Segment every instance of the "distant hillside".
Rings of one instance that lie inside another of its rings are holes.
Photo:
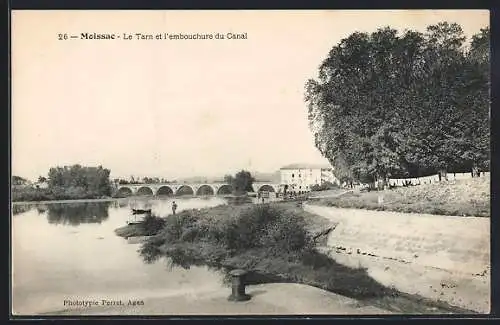
[[[280,175],[279,171],[273,172],[267,172],[269,173],[261,172],[251,171],[252,176],[256,179],[257,182],[265,182],[280,183]],[[209,183],[218,182],[222,182],[224,178],[224,174],[219,177],[208,177],[198,176],[188,177],[177,179],[178,182],[197,183],[203,183],[207,182]]]

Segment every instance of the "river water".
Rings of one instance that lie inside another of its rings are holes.
[[[115,235],[114,230],[132,219],[131,208],[151,208],[153,213],[162,216],[170,214],[172,199],[139,199],[135,198],[106,202],[80,202],[21,205],[13,205],[12,228],[12,311],[15,315],[37,314],[68,309],[64,302],[86,299],[100,300],[105,299],[140,300],[150,297],[165,296],[204,290],[213,290],[224,286],[222,274],[201,267],[192,267],[188,270],[169,265],[166,260],[151,264],[146,264],[138,253],[139,246]],[[179,210],[208,207],[227,203],[224,198],[216,197],[208,198],[175,198]]]

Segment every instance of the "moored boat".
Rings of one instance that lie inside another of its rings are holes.
[[[151,209],[132,209],[132,213],[135,214],[149,214],[151,213]]]

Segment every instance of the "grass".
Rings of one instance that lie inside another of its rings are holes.
[[[194,265],[206,265],[213,268],[226,269],[243,268],[250,272],[249,284],[267,282],[292,282],[310,285],[360,300],[373,305],[381,305],[385,308],[399,312],[424,312],[431,313],[463,312],[463,310],[446,305],[436,308],[436,302],[425,302],[421,297],[406,295],[392,288],[387,288],[370,277],[365,269],[347,267],[336,262],[328,256],[319,252],[315,248],[318,244],[314,237],[320,231],[332,226],[330,222],[323,218],[304,211],[293,202],[236,206],[229,205],[197,210],[189,210],[164,218],[152,217],[163,221],[155,223],[157,228],[152,236],[141,247],[140,252],[146,263],[152,263],[162,258],[166,258],[173,264],[188,268]],[[116,231],[121,236],[144,235],[144,227],[134,225]]]
[[[393,211],[411,213],[419,213],[443,215],[489,217],[490,215],[490,177],[480,177],[449,182],[444,182],[432,184],[426,184],[409,187],[401,187],[383,191],[376,191],[359,193],[353,192],[347,193],[338,197],[326,198],[315,200],[315,204],[345,208],[353,208],[360,209]],[[379,203],[379,197],[383,197],[383,202]]]

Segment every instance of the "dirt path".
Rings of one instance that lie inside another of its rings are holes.
[[[489,218],[469,218],[350,209],[343,209],[306,204],[303,209],[329,219],[337,226],[329,235],[327,246],[324,250],[338,262],[351,267],[364,267],[374,279],[387,286],[393,286],[400,291],[446,302],[452,305],[488,314],[490,307],[490,243]]]

